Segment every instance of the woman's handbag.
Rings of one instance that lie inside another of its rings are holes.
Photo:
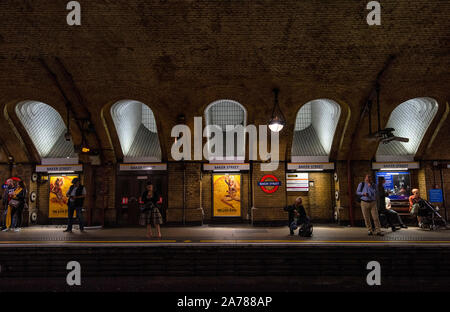
[[[8,203],[8,205],[9,205],[14,208],[15,208],[19,207],[20,203],[21,202],[15,199],[11,199]]]
[[[144,226],[146,225],[146,213],[141,213],[139,217],[139,225]]]
[[[420,208],[420,204],[418,203],[416,203],[412,205],[412,210],[411,208],[410,214],[414,216],[415,215],[417,215]]]

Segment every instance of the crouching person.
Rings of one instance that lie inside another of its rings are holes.
[[[303,206],[301,197],[297,197],[294,204],[285,207],[284,210],[288,212],[289,222],[290,235],[294,235],[294,231],[299,227],[299,236],[310,236],[312,231],[312,227],[310,224],[310,220],[306,214],[305,210]]]

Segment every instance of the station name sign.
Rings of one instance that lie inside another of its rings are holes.
[[[373,162],[372,165],[372,169],[375,170],[396,170],[419,169],[420,165],[419,166],[419,162]]]
[[[150,163],[146,164],[120,164],[120,166],[119,170],[122,171],[147,171],[151,170],[152,171],[156,171],[167,170],[167,164],[157,163],[151,164],[153,163]]]
[[[206,171],[243,171],[251,169],[249,164],[243,164],[245,163],[241,164],[204,164],[202,168]]]
[[[288,163],[287,165],[287,169],[289,170],[310,171],[332,170],[334,169],[334,163]]]
[[[40,172],[57,173],[71,172],[82,171],[82,165],[37,165],[36,168],[36,172]]]

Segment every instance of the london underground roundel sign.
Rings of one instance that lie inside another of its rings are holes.
[[[273,175],[268,174],[268,175],[263,176],[259,182],[258,181],[258,186],[266,193],[274,193],[281,185],[281,181],[280,181]]]

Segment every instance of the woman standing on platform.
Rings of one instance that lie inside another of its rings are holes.
[[[146,191],[142,194],[142,199],[144,210],[143,210],[145,221],[146,226],[147,224],[147,232],[146,237],[151,239],[152,235],[151,225],[153,224],[157,231],[157,237],[161,238],[160,224],[162,224],[162,217],[160,212],[158,206],[161,202],[160,198],[157,194],[152,183],[148,182],[146,187]]]
[[[13,227],[17,233],[19,231],[22,224],[22,215],[26,200],[27,190],[24,182],[22,180],[18,182],[18,186],[17,190],[19,190],[19,191],[16,196],[17,197],[12,197],[19,201],[19,205],[17,207],[14,215],[13,216]]]
[[[411,212],[412,209],[414,204],[419,204],[419,206],[422,199],[420,196],[420,192],[419,189],[416,188],[412,190],[412,194],[409,198],[409,211]],[[417,218],[419,227],[421,227],[422,220],[422,216],[426,215],[423,211],[425,210],[418,209],[417,214]]]

